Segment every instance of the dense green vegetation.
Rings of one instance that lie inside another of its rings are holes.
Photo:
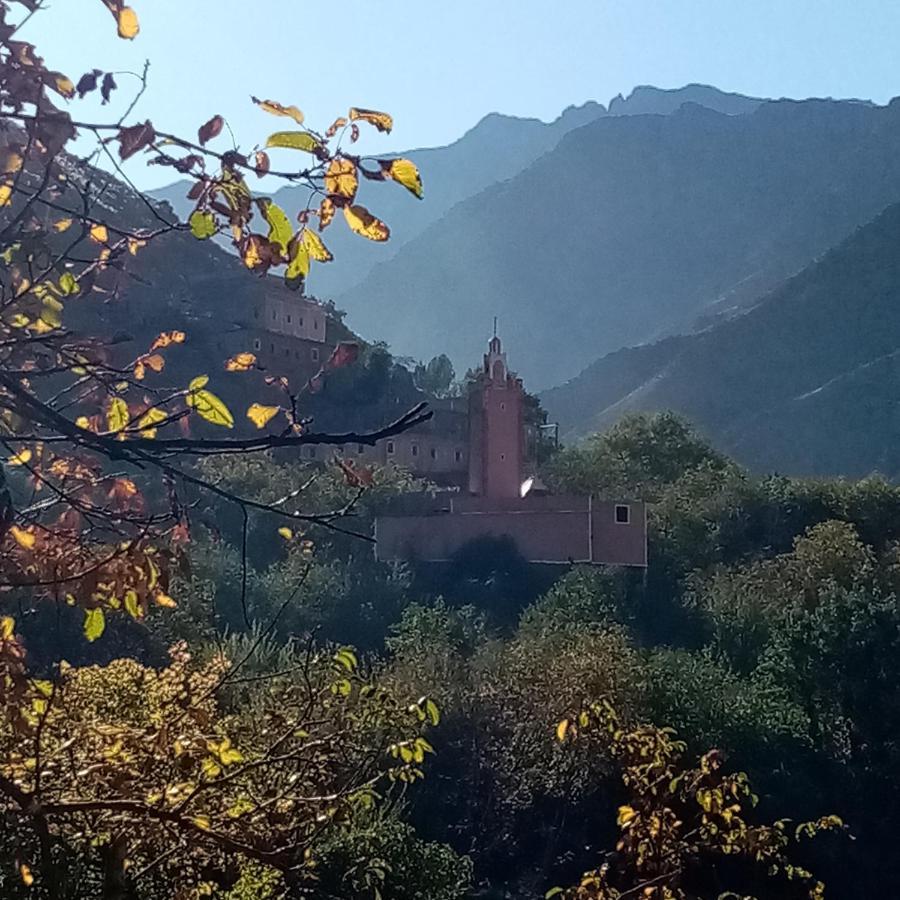
[[[560,487],[652,501],[649,572],[585,569],[533,571],[502,547],[473,548],[448,571],[376,564],[367,543],[341,534],[275,535],[276,524],[263,518],[251,524],[246,589],[241,591],[240,522],[207,510],[216,527],[194,537],[178,610],[155,623],[156,653],[177,636],[212,645],[225,633],[254,635],[310,567],[254,667],[283,670],[311,634],[321,643],[354,644],[363,651],[363,663],[410,704],[427,695],[441,711],[426,775],[395,803],[335,834],[321,854],[321,896],[368,897],[376,881],[387,898],[537,897],[595,867],[615,845],[617,809],[627,798],[615,752],[587,729],[575,742],[559,742],[556,725],[574,709],[607,700],[624,722],[673,726],[693,759],[713,747],[728,769],[748,772],[765,818],[817,819],[834,813],[849,827],[800,848],[800,860],[827,883],[832,896],[863,897],[897,876],[886,822],[900,805],[896,775],[900,719],[895,690],[900,670],[900,489],[880,480],[817,482],[753,477],[711,448],[680,419],[670,415],[629,418],[584,445],[563,451],[548,465],[547,479]],[[295,464],[241,460],[210,463],[225,484],[231,480],[264,499],[280,495],[313,472]],[[792,882],[763,885],[741,867],[714,861],[700,869],[709,883],[694,883],[698,894],[723,887],[770,897],[804,896]],[[384,470],[364,499],[354,526],[361,530],[390,496],[414,486],[397,470]],[[352,490],[337,474],[320,470],[315,501],[329,507]],[[373,856],[386,862],[381,873],[368,872]]]

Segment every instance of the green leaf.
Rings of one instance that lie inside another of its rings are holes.
[[[189,390],[193,391],[198,390],[206,386],[209,381],[209,375],[200,375],[191,380],[188,386]]]
[[[278,246],[282,253],[287,256],[288,246],[293,234],[291,223],[283,209],[273,202],[265,201],[262,206],[264,214],[269,226],[268,240]]]
[[[217,231],[215,218],[212,213],[195,210],[189,218],[188,222],[193,236],[199,239],[206,239],[214,235]]]
[[[191,391],[187,398],[187,403],[204,419],[210,423],[230,428],[234,426],[234,418],[230,411],[221,399],[211,392],[204,389],[199,389]]]
[[[107,427],[110,432],[119,432],[125,428],[129,420],[129,416],[127,404],[124,399],[117,397],[111,400],[109,408],[107,412]]]
[[[310,271],[310,258],[307,246],[302,240],[293,240],[291,244],[289,263],[285,273],[285,280],[289,286],[298,286]]]
[[[300,150],[312,153],[316,151],[320,146],[319,142],[314,135],[305,131],[284,132],[275,132],[267,138],[266,147],[277,147]]]
[[[105,616],[102,608],[89,609],[85,611],[85,617],[83,625],[84,634],[88,641],[92,642],[100,637],[103,633],[105,629]]]
[[[77,293],[78,289],[77,281],[71,272],[66,272],[59,278],[59,288],[62,293],[66,295]]]
[[[142,618],[142,612],[137,593],[132,589],[130,589],[125,592],[124,605],[126,610],[135,620]]]
[[[432,725],[437,726],[440,721],[440,713],[436,703],[432,700],[428,699],[425,705],[426,713]]]

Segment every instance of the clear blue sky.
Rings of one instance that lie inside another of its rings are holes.
[[[145,57],[151,60],[150,87],[135,114],[167,130],[188,134],[213,113],[224,114],[244,148],[263,140],[272,126],[291,122],[273,119],[249,104],[250,93],[301,107],[310,126],[323,129],[351,104],[386,110],[395,115],[395,133],[366,145],[379,152],[451,142],[489,111],[552,119],[567,105],[592,100],[604,102],[642,82],[672,88],[694,80],[753,95],[863,97],[883,103],[900,92],[900,0],[555,0],[465,0],[418,2],[411,0],[349,0],[314,3],[303,0],[129,0],[140,16],[142,32],[133,43],[117,39],[112,19],[99,0],[50,0],[50,9],[34,17],[26,33],[50,63],[76,79],[87,68],[140,70]],[[147,188],[171,181],[171,172],[132,163],[128,171]],[[96,100],[81,103],[77,116],[109,118]]]

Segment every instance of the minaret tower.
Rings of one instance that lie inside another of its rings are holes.
[[[496,332],[495,318],[494,333],[483,359],[483,369],[469,396],[469,493],[492,499],[518,499],[523,476],[524,451],[523,390],[522,381],[509,371],[506,357]]]

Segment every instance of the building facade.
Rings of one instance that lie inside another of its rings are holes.
[[[453,450],[460,475],[465,471],[464,488],[402,497],[388,513],[377,518],[375,527],[376,556],[383,560],[449,561],[466,543],[485,538],[511,539],[525,559],[537,563],[582,563],[643,567],[647,566],[647,532],[646,509],[644,503],[600,500],[591,496],[559,496],[536,489],[526,452],[523,382],[509,370],[499,337],[491,340],[480,372],[469,391],[465,429],[468,451]],[[418,434],[401,435],[409,444],[408,468],[421,472],[413,448],[430,445]],[[396,438],[389,442],[395,455],[399,444]]]

